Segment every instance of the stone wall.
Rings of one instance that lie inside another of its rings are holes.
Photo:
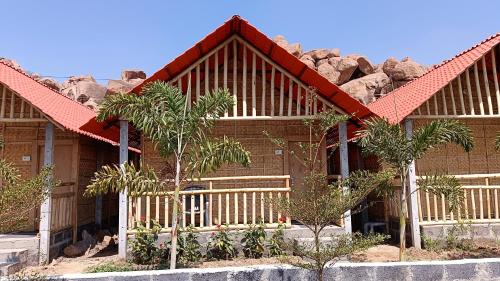
[[[334,281],[338,280],[347,281],[351,280],[355,281],[386,280],[404,281],[471,280],[500,280],[500,259],[490,259],[443,261],[411,262],[379,263],[339,263],[326,269],[324,280]],[[316,280],[314,272],[286,265],[262,265],[264,266],[202,269],[190,269],[128,272],[62,275],[58,280],[79,281],[108,281],[134,280],[138,281],[161,280],[167,281],[174,280],[211,280],[215,281],[232,280],[269,280],[273,281],[284,280],[288,281],[311,280]]]

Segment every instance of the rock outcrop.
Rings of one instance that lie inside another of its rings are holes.
[[[278,35],[273,39],[277,44],[299,59],[308,67],[317,71],[331,82],[338,85],[353,97],[365,104],[369,103],[412,80],[422,75],[427,71],[426,67],[414,61],[410,58],[404,58],[400,61],[392,57],[379,64],[375,64],[366,56],[359,54],[350,54],[342,56],[339,48],[320,48],[304,52],[300,43],[289,43],[284,36]],[[119,79],[108,81],[106,86],[99,83],[91,75],[81,76],[72,76],[62,83],[50,77],[46,77],[24,71],[16,61],[0,57],[0,61],[30,76],[41,83],[54,90],[60,92],[68,97],[81,103],[92,109],[97,110],[100,103],[106,94],[111,94],[129,91],[146,79],[146,73],[141,70],[129,69],[123,70]]]
[[[389,58],[384,62],[378,65],[369,60],[367,56],[356,54],[350,54],[342,57],[339,49],[315,49],[304,52],[298,52],[291,48],[284,36],[279,35],[274,38],[276,43],[298,58],[309,67],[316,70],[328,80],[338,85],[353,97],[365,104],[369,103],[382,96],[412,80],[424,74],[428,69],[424,66],[417,63],[409,58],[405,58],[400,61],[392,57]]]

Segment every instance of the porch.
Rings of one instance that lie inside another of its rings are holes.
[[[275,229],[281,222],[289,230],[292,226],[292,218],[282,214],[276,204],[276,199],[290,199],[292,188],[290,184],[291,175],[277,175],[275,176],[246,176],[201,178],[185,184],[185,188],[180,193],[180,227],[194,226],[197,232],[204,232],[216,230],[218,225],[227,225],[229,229],[239,230],[249,228],[251,224],[263,223],[266,229]],[[140,197],[131,197],[128,203],[128,221],[127,234],[134,234],[138,225],[149,229],[153,228],[155,224],[161,228],[160,233],[170,233],[172,225],[173,190],[156,194],[146,194]],[[330,176],[338,180],[340,176]],[[343,221],[338,225],[343,228]]]

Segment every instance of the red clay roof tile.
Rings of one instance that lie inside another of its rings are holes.
[[[476,45],[448,60],[446,60],[432,68],[426,73],[368,105],[369,109],[379,116],[387,118],[390,122],[397,123],[404,119],[441,89],[454,79],[488,52],[500,42],[500,33],[497,33]]]

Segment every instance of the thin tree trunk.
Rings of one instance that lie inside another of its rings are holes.
[[[170,269],[176,269],[176,254],[177,244],[178,222],[178,215],[180,186],[180,175],[181,171],[180,160],[177,159],[176,162],[175,188],[174,196],[173,209],[172,221],[171,238],[170,265]]]
[[[406,177],[403,173],[403,175],[401,175],[401,182],[402,190],[401,188],[400,207],[400,248],[399,257],[400,261],[404,261],[406,258],[405,251],[406,253],[406,217],[408,212],[407,203],[406,188],[407,190],[406,183]]]

